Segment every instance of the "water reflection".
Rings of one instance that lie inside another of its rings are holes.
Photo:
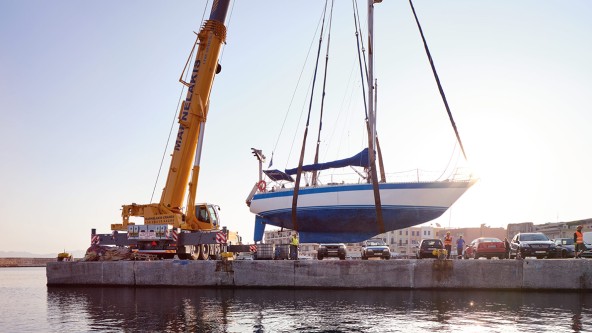
[[[91,288],[49,287],[47,300],[49,325],[56,330],[113,332],[118,331],[199,332],[405,332],[413,331],[516,332],[530,331],[543,332],[571,331],[580,332],[592,329],[591,315],[592,295],[582,293],[529,293],[505,292],[456,291],[312,290],[224,289],[172,288]]]

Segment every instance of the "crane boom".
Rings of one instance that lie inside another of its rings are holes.
[[[191,171],[193,171],[195,181],[199,172],[199,157],[196,152],[202,143],[200,137],[203,138],[203,133],[208,111],[209,99],[215,74],[218,67],[218,60],[222,45],[226,37],[226,30],[223,20],[226,15],[228,0],[225,6],[215,1],[209,20],[205,22],[204,26],[198,35],[199,41],[199,46],[192,71],[191,78],[186,98],[182,104],[179,116],[179,127],[173,152],[166,185],[163,191],[160,204],[169,208],[178,209],[183,205]],[[197,184],[192,183],[190,187],[194,190],[188,192],[190,196],[194,195]],[[194,168],[191,164],[195,161]]]
[[[226,28],[224,24],[230,0],[214,0],[209,18],[205,21],[198,35],[199,45],[193,66],[187,94],[182,104],[178,118],[179,126],[166,183],[159,203],[123,205],[122,218],[122,224],[111,224],[111,230],[128,230],[128,225],[134,225],[128,219],[133,216],[144,217],[144,224],[167,224],[183,230],[210,230],[219,228],[217,218],[198,218],[196,213],[195,200],[203,135],[208,112],[210,95],[215,75],[220,69],[218,61],[222,46],[226,39]],[[186,214],[182,210],[187,192],[189,196]],[[203,209],[212,215],[211,208],[204,206]]]

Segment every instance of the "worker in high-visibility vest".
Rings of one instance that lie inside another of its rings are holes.
[[[298,251],[299,241],[297,233],[296,232],[292,234],[290,242],[290,256],[292,260],[297,260],[298,258]]]
[[[584,240],[582,231],[583,227],[584,226],[580,225],[577,228],[576,232],[574,233],[575,253],[575,258],[581,258],[581,256],[582,252],[586,249],[584,244]]]
[[[450,233],[450,231],[448,231],[444,239],[444,246],[447,252],[447,254],[446,258],[449,259],[450,259],[450,255],[452,246],[452,237]]]

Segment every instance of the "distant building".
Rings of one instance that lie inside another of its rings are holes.
[[[560,238],[572,238],[578,225],[583,225],[583,232],[588,232],[592,231],[592,219],[583,219],[581,220],[577,220],[566,222],[558,222],[535,225],[533,223],[511,224],[508,225],[508,234],[509,238],[512,237],[519,232],[541,232],[551,239]],[[526,226],[530,224],[530,228]],[[517,227],[522,226],[523,228]]]
[[[522,223],[512,223],[507,225],[507,236],[508,240],[511,240],[517,233],[534,232],[535,232],[534,222],[524,222]]]

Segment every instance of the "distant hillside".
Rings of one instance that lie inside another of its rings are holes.
[[[55,258],[58,252],[54,253],[46,254],[40,254],[27,252],[15,251],[0,251],[0,258]],[[86,250],[77,250],[69,252],[76,258],[80,258],[84,257]]]

